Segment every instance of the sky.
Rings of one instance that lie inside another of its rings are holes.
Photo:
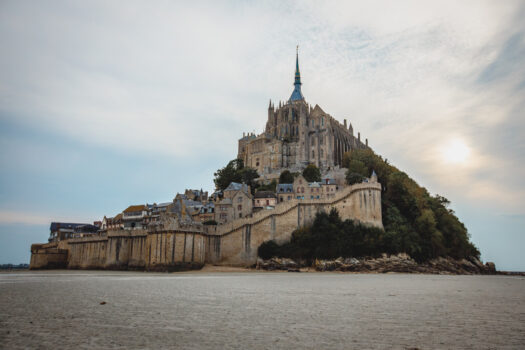
[[[312,106],[318,105],[339,121],[347,118],[373,149],[433,193],[449,198],[453,210],[465,224],[484,261],[494,261],[499,270],[525,270],[525,182],[525,3],[518,1],[190,1],[52,1],[30,2],[0,1],[0,259],[0,263],[28,263],[31,243],[47,242],[50,221],[89,222],[117,214],[131,204],[170,201],[186,188],[213,190],[213,172],[237,156],[237,141],[244,132],[262,133],[266,120],[268,102],[286,101],[293,90],[296,44],[299,51],[303,95]]]

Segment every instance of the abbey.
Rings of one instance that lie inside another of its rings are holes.
[[[325,172],[341,166],[344,153],[350,150],[368,148],[368,142],[361,142],[359,132],[357,137],[354,136],[352,124],[346,121],[342,124],[325,112],[316,104],[314,108],[306,102],[301,90],[301,79],[297,52],[294,89],[287,102],[281,103],[276,107],[271,101],[268,108],[268,118],[264,132],[257,136],[252,133],[245,134],[238,142],[238,158],[243,160],[246,166],[256,169],[260,175],[279,173],[284,169],[288,169],[293,172],[302,170],[309,164],[314,164]]]

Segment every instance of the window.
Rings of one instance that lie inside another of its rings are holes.
[[[321,149],[320,154],[321,158],[325,157],[324,156],[324,151],[325,150]]]
[[[242,196],[239,196],[237,201],[240,203],[242,203],[243,199]]]
[[[315,151],[312,150],[312,158],[315,158]]]
[[[238,210],[241,211],[242,209],[242,205],[238,205]]]
[[[324,126],[324,117],[321,117],[321,125]]]
[[[291,196],[288,196],[288,200],[291,200]]]
[[[313,194],[310,199],[314,199],[314,198]]]
[[[266,200],[266,205],[269,206],[269,200]]]

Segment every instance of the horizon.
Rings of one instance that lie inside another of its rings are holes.
[[[265,128],[267,102],[286,100],[293,90],[296,46],[298,42],[303,95],[309,104],[318,105],[340,122],[346,118],[373,150],[431,192],[448,198],[458,218],[465,224],[484,261],[494,261],[498,270],[525,271],[525,261],[519,248],[524,245],[525,212],[521,203],[525,196],[524,140],[525,70],[520,59],[525,52],[525,25],[521,19],[525,5],[510,1],[500,5],[488,2],[422,4],[405,2],[397,6],[386,4],[268,2],[264,4],[238,1],[225,3],[168,4],[152,9],[139,2],[129,7],[94,2],[89,4],[70,3],[32,4],[4,2],[0,14],[0,42],[7,52],[1,59],[0,106],[1,141],[0,264],[29,263],[30,244],[47,242],[51,221],[90,222],[116,215],[130,205],[168,201],[188,188],[212,191],[213,173],[236,157],[237,141],[246,130],[258,134]],[[286,20],[274,24],[276,15]]]

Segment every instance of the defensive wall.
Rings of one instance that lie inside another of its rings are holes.
[[[56,243],[42,244],[34,244],[31,249],[32,254],[30,268],[115,269],[148,270],[155,271],[187,269],[200,267],[206,263],[221,265],[248,266],[255,264],[257,259],[257,249],[264,241],[273,240],[280,243],[289,241],[294,230],[312,222],[316,214],[321,211],[329,212],[333,208],[337,209],[342,219],[353,219],[365,224],[382,228],[381,207],[381,185],[377,183],[363,183],[345,187],[333,198],[322,200],[317,199],[293,200],[278,204],[273,210],[265,210],[254,213],[251,217],[239,219],[219,226],[206,226],[198,225],[187,227],[176,225],[166,225],[148,230],[121,230],[109,231],[103,236],[70,239]]]

